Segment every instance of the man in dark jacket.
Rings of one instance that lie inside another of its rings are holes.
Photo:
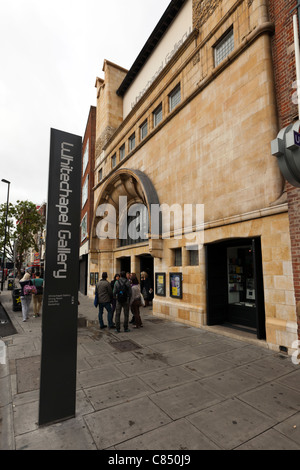
[[[132,293],[131,284],[126,278],[126,274],[123,270],[120,275],[120,279],[114,284],[113,294],[116,299],[116,315],[115,319],[116,325],[116,332],[120,333],[120,318],[122,307],[124,312],[124,331],[129,332],[128,326],[129,314],[129,303]]]
[[[115,326],[112,321],[112,309],[111,305],[112,299],[112,289],[110,284],[107,280],[107,272],[102,272],[102,278],[98,284],[97,282],[96,288],[98,293],[99,313],[99,317],[100,329],[104,329],[108,326],[103,323],[103,309],[105,308],[107,311],[107,315],[109,328],[113,328]]]

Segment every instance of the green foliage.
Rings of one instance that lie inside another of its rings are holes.
[[[31,247],[38,251],[38,248],[34,237],[42,230],[44,223],[43,217],[41,215],[38,211],[35,204],[29,201],[17,201],[16,205],[9,204],[7,223],[6,250],[6,255],[7,259],[13,259],[13,254],[14,246],[15,244],[16,256],[16,267],[19,271],[23,265],[24,255]],[[0,250],[3,251],[5,229],[6,209],[6,204],[2,204],[0,207]]]

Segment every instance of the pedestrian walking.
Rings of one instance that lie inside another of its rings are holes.
[[[96,287],[98,295],[99,313],[98,317],[99,319],[100,329],[104,329],[108,326],[103,323],[103,313],[104,307],[107,312],[107,316],[108,324],[109,328],[113,328],[115,326],[112,321],[112,309],[111,304],[113,293],[110,283],[106,280],[108,276],[106,272],[102,272],[102,279],[97,283]]]
[[[133,309],[131,304],[131,309],[132,317],[129,323],[133,324],[134,326],[135,324],[134,309]],[[137,278],[136,273],[132,273],[131,272],[130,277],[129,279],[132,287],[133,284],[133,280]]]
[[[21,287],[21,292],[20,299],[21,297],[22,314],[23,322],[25,322],[29,319],[29,315],[31,299],[31,294],[29,294],[25,295],[24,291],[24,287],[27,285],[31,285],[31,273],[30,269],[26,269],[25,272],[24,276],[21,278],[19,282]]]
[[[43,287],[44,281],[40,276],[40,272],[36,272],[35,274],[35,278],[32,280],[32,284],[36,287],[37,291],[37,293],[33,295],[33,301],[34,317],[39,317],[40,315],[40,311],[42,303],[43,297]]]
[[[116,307],[116,300],[113,295],[111,304],[112,308],[112,323],[114,320],[114,315]],[[115,274],[114,278],[111,282],[112,292],[114,288],[114,286],[116,281],[119,280],[120,276],[118,273],[116,274]]]
[[[140,315],[140,311],[139,309],[142,303],[141,302],[141,293],[139,283],[137,278],[136,277],[132,279],[132,295],[130,301],[131,309],[134,316],[135,321],[135,325],[134,328],[139,328],[143,326],[142,323]]]
[[[124,331],[129,332],[128,326],[129,314],[129,304],[132,293],[130,282],[126,278],[126,272],[122,271],[119,280],[115,284],[113,292],[114,296],[116,299],[116,315],[115,319],[116,327],[116,332],[120,333],[120,319],[122,308],[124,315]]]

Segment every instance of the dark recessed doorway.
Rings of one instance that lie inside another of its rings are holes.
[[[261,244],[260,238],[249,239],[237,239],[206,245],[206,265],[207,287],[207,324],[211,326],[221,324],[253,333],[260,339],[266,339],[264,297],[263,276],[262,267]]]

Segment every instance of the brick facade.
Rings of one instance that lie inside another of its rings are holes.
[[[270,19],[275,23],[275,34],[272,39],[272,49],[273,53],[276,94],[278,113],[278,125],[280,130],[298,119],[298,109],[292,98],[295,91],[293,84],[296,80],[296,75],[294,45],[293,16],[298,11],[290,12],[297,4],[297,0],[269,0]],[[298,308],[298,336],[300,340],[300,311],[299,307],[300,303],[300,189],[293,187],[290,183],[286,182],[286,188],[288,203],[291,239],[293,268],[295,292],[295,297]]]
[[[89,114],[84,137],[83,142],[82,151],[82,155],[84,155],[87,144],[89,145],[89,152],[87,165],[83,173],[83,167],[82,169],[81,192],[82,194],[82,189],[88,175],[89,180],[87,200],[83,207],[81,207],[81,222],[87,212],[87,232],[89,236],[91,228],[93,213],[93,209],[94,193],[93,189],[94,185],[94,177],[95,155],[96,124],[96,107],[92,106],[91,105]],[[81,236],[81,246],[87,241],[85,238],[83,241]]]

